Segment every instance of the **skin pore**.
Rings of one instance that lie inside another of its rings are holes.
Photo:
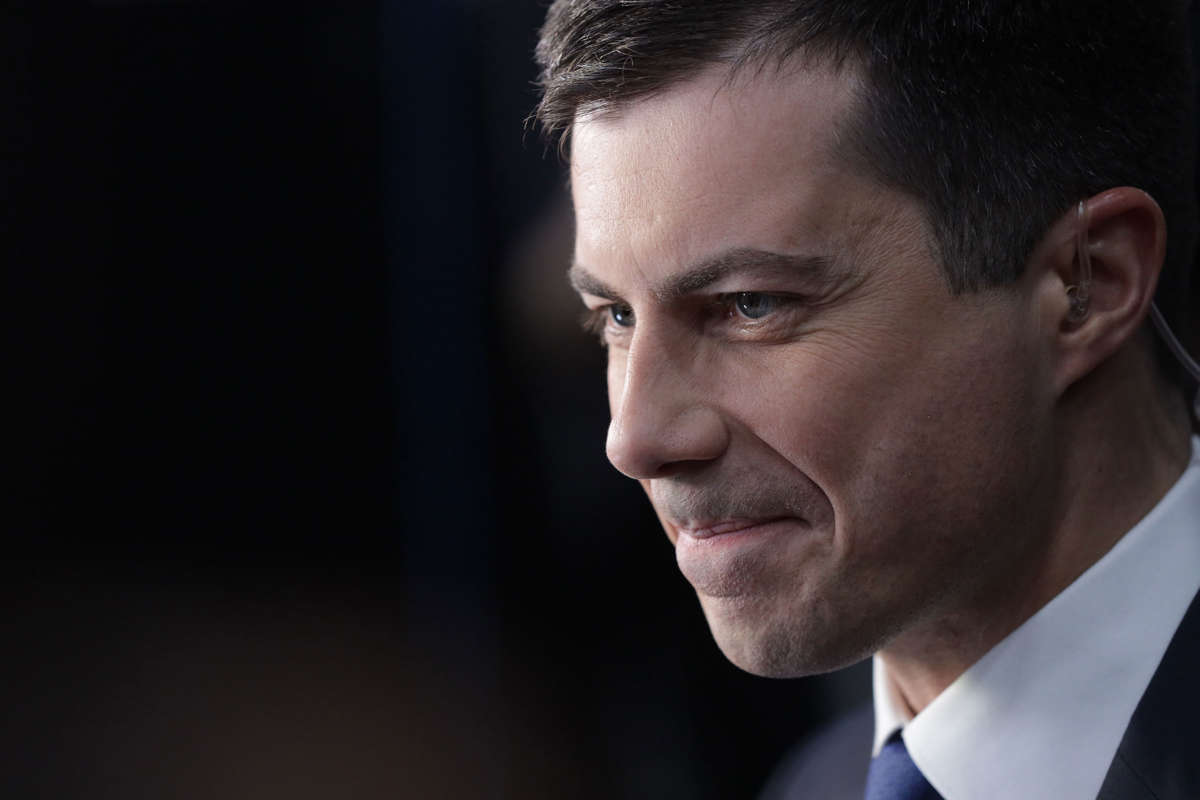
[[[609,458],[620,471],[642,482],[722,650],[736,664],[759,675],[794,676],[836,669],[881,650],[899,699],[914,712],[1087,568],[1157,501],[1183,469],[1188,453],[1186,412],[1170,396],[1136,338],[1161,262],[1165,231],[1157,205],[1136,190],[1117,189],[1090,200],[1094,311],[1082,324],[1067,324],[1066,285],[1072,280],[1076,219],[1069,214],[1051,228],[1017,284],[958,296],[948,289],[920,202],[853,171],[836,153],[836,124],[853,107],[856,79],[852,70],[770,69],[732,78],[718,65],[673,88],[606,113],[578,116],[572,130],[571,175],[578,234],[571,276],[608,348]]]

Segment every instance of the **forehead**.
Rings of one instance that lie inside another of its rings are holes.
[[[790,252],[828,244],[830,235],[854,225],[867,209],[860,203],[846,202],[853,190],[869,191],[866,179],[853,175],[836,154],[839,126],[853,106],[857,81],[853,73],[812,69],[766,70],[730,78],[727,67],[717,66],[674,88],[602,115],[577,117],[572,133],[571,179],[577,219],[576,261],[591,268],[608,265],[637,268],[649,279],[660,280],[671,270],[736,246]]]

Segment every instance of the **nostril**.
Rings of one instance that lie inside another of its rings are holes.
[[[629,413],[627,409],[614,417],[609,426],[606,447],[608,459],[621,473],[638,480],[661,477],[719,458],[728,446],[728,434],[724,419],[715,409],[699,406],[690,406],[680,410],[658,409],[643,409],[638,413]]]

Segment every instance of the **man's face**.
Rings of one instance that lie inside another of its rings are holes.
[[[754,673],[788,676],[834,669],[866,656],[902,632],[943,623],[982,598],[1027,558],[1035,539],[1038,479],[1052,398],[1037,344],[1030,289],[1025,284],[955,298],[942,278],[920,205],[847,167],[833,151],[837,121],[852,107],[853,75],[811,71],[763,74],[729,84],[724,70],[715,70],[607,116],[577,118],[572,135],[571,176],[578,228],[573,279],[607,341],[610,424],[607,447],[611,463],[643,485],[676,551],[679,568],[695,589],[718,644],[733,662]]]

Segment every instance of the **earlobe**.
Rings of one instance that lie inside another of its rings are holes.
[[[1131,340],[1143,322],[1154,294],[1165,251],[1166,233],[1164,217],[1157,203],[1146,192],[1130,187],[1114,188],[1084,201],[1053,226],[1052,233],[1059,240],[1075,240],[1070,258],[1058,258],[1054,265],[1064,296],[1057,328],[1058,388],[1061,392],[1093,370]],[[1074,236],[1065,237],[1064,226],[1072,227]]]

